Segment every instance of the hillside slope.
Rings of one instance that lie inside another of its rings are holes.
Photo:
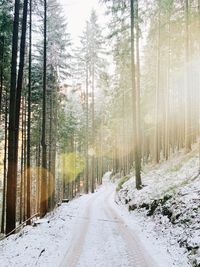
[[[147,236],[156,238],[160,244],[165,246],[168,251],[174,259],[174,262],[180,261],[180,262],[181,266],[185,266],[181,261],[182,256],[183,254],[187,255],[188,261],[191,266],[200,267],[200,187],[199,164],[199,158],[196,152],[192,151],[189,155],[179,155],[167,162],[148,170],[146,169],[146,173],[143,173],[142,178],[144,186],[142,190],[138,191],[135,188],[135,181],[133,176],[119,188],[116,197],[116,202],[119,204],[126,205],[129,210],[141,226]]]

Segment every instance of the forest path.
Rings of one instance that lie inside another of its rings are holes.
[[[94,194],[92,196],[87,202],[83,211],[77,219],[73,229],[73,238],[61,264],[60,267],[118,267],[156,267],[158,266],[149,254],[135,232],[126,224],[125,218],[121,217],[115,208],[114,197],[114,193],[115,189],[114,185],[109,182],[106,176],[104,178],[104,184],[100,190]]]

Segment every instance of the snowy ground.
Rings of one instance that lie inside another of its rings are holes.
[[[171,160],[160,165],[152,170],[147,170],[143,175],[143,184],[146,186],[140,191],[135,190],[135,182],[133,178],[124,183],[116,198],[117,203],[125,205],[131,212],[132,217],[138,224],[145,235],[152,239],[157,239],[156,244],[160,246],[165,247],[173,261],[178,266],[200,266],[200,179],[198,174],[199,168],[199,157],[192,154],[184,156],[181,155]]]
[[[166,252],[161,246],[157,245],[156,239],[152,237],[148,239],[137,224],[139,222],[126,210],[120,207],[114,202],[115,192],[115,185],[108,182],[109,172],[104,178],[104,184],[96,193],[83,196],[67,204],[63,204],[57,209],[53,213],[49,214],[34,227],[25,227],[21,233],[12,236],[0,242],[0,267],[25,266],[44,266],[91,267],[157,267],[188,266],[183,264],[174,264],[169,253]]]

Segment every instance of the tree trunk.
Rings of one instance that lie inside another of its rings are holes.
[[[3,85],[4,69],[4,48],[5,38],[4,36],[0,37],[2,38],[1,43],[1,58],[0,73],[0,121],[1,119],[2,105],[2,101]]]
[[[154,159],[156,164],[159,163],[160,159],[160,151],[159,132],[159,99],[160,81],[160,7],[159,5],[158,23],[158,28],[157,47],[157,63],[156,80],[156,84],[155,101],[156,99],[155,108],[155,128],[154,145]]]
[[[30,156],[31,150],[31,146],[30,142],[31,134],[30,129],[31,131],[31,96],[32,76],[32,0],[28,0],[30,1],[29,4],[29,75],[28,94],[28,112],[27,131],[27,163],[26,167],[27,171],[27,218],[30,218],[31,216],[31,161],[31,154]],[[27,224],[30,225],[31,221],[29,220],[28,219]]]
[[[190,97],[191,99],[189,87],[190,85],[189,76],[189,66],[188,68],[189,60],[189,4],[188,0],[185,0],[185,31],[186,35],[185,40],[185,78],[186,79],[185,84],[185,146],[186,152],[189,152],[191,149],[191,123],[190,118],[191,120]]]
[[[4,168],[3,185],[3,193],[2,200],[3,198],[2,205],[2,209],[1,226],[1,233],[4,233],[5,219],[5,207],[6,201],[5,203],[6,197],[6,180],[7,162],[7,143],[8,129],[7,125],[8,121],[8,99],[7,92],[6,90],[5,101],[6,101],[5,106],[5,129],[4,146]]]
[[[46,135],[46,79],[47,79],[46,75],[47,55],[47,2],[48,1],[44,0],[44,44],[43,73],[43,106],[42,125],[42,140],[41,144],[42,148],[42,165],[41,184],[41,195],[40,212],[40,216],[42,217],[46,214],[47,210],[47,154]]]
[[[93,145],[92,150],[93,150],[92,153],[91,171],[91,192],[94,193],[95,187],[95,160],[94,156],[95,146],[95,138],[94,133],[95,135],[94,130],[95,132],[94,126],[95,128],[94,121],[94,63],[93,61],[92,72],[92,147]]]
[[[6,234],[10,233],[15,227],[16,221],[16,192],[17,170],[17,164],[15,156],[16,137],[15,122],[16,88],[17,64],[18,42],[19,20],[20,0],[15,0],[15,9],[13,27],[12,49],[11,72],[10,98],[9,107],[9,118],[8,149],[8,163],[7,184],[6,207]]]
[[[136,75],[136,116],[137,134],[137,148],[139,160],[138,161],[138,172],[142,171],[141,170],[141,127],[140,120],[141,122],[140,105],[140,60],[139,41],[139,37],[140,39],[139,32],[140,32],[139,25],[139,17],[138,12],[139,14],[138,5],[138,0],[135,1],[136,9],[136,50]],[[137,188],[140,188],[141,186],[141,177],[139,177]]]
[[[89,108],[88,97],[88,85],[89,87],[88,80],[88,62],[86,62],[86,149],[85,147],[86,153],[85,151],[86,155],[86,159],[85,176],[85,193],[88,194],[89,190],[89,167],[88,150],[88,142],[89,126],[89,119],[88,112]],[[87,24],[87,32],[88,30],[88,22]]]
[[[26,98],[24,98],[24,119],[23,121],[24,125],[23,144],[23,157],[24,155],[23,164],[23,191],[24,195],[23,204],[23,220],[24,222],[27,218],[27,173],[26,169],[27,163],[27,121]]]
[[[139,145],[137,142],[138,138],[137,137],[138,130],[137,119],[137,102],[136,95],[137,97],[136,88],[136,83],[135,56],[135,39],[134,35],[135,21],[134,17],[135,13],[134,0],[130,0],[131,2],[131,50],[131,70],[132,90],[132,95],[133,115],[133,128],[134,146],[135,166],[136,187],[138,189],[140,189],[142,184],[141,179],[141,160],[139,150]]]
[[[166,93],[165,97],[166,101],[165,118],[165,134],[164,147],[165,151],[164,153],[165,155],[165,159],[168,160],[170,151],[169,146],[169,101],[170,83],[170,74],[171,56],[171,25],[170,18],[171,14],[169,14],[168,23],[168,54],[167,71],[167,80]]]
[[[23,220],[23,214],[24,210],[23,208],[25,203],[24,202],[23,193],[24,187],[23,189],[24,183],[24,140],[25,142],[24,137],[24,115],[25,107],[24,100],[22,100],[22,104],[21,119],[21,172],[20,189],[20,199],[19,206],[20,204],[19,210],[20,208],[19,214],[20,220],[19,218],[19,223],[21,224]]]

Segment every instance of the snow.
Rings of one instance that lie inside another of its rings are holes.
[[[127,213],[127,211],[123,206],[119,207],[116,203],[113,203],[113,206],[118,214],[124,219],[126,223],[134,233],[134,234],[142,243],[144,247],[153,258],[156,259],[157,266],[164,267],[170,267],[175,266],[173,267],[178,267],[181,265],[175,263],[171,257],[168,253],[165,246],[162,246],[162,245],[158,243],[158,241],[156,237],[152,235],[148,235],[140,225],[140,223],[137,217],[133,216],[133,214],[129,213]]]
[[[91,195],[83,196],[79,199],[75,199],[69,203],[64,203],[53,212],[48,214],[45,219],[39,220],[37,226],[27,226],[19,233],[11,236],[4,240],[0,242],[0,267],[9,266],[21,266],[19,267],[28,266],[43,266],[41,267],[50,266],[57,266],[63,255],[66,251],[72,237],[71,234],[71,230],[76,223],[77,217],[81,215],[81,212],[86,202],[90,199]]]
[[[199,160],[197,156],[193,157],[188,161],[180,168],[180,162],[176,164],[172,165],[172,162],[170,160],[167,165],[167,163],[163,163],[163,165],[159,166],[159,169],[154,168],[146,173],[142,173],[142,180],[144,185],[145,185],[142,191],[135,190],[135,182],[134,178],[130,179],[124,184],[123,188],[120,192],[120,197],[122,201],[126,201],[131,202],[128,204],[134,203],[137,205],[144,203],[149,203],[152,199],[162,198],[165,193],[172,193],[176,191],[178,187],[184,186],[184,183],[191,181],[198,174],[199,166]]]
[[[140,230],[150,239],[156,240],[154,245],[165,248],[169,252],[170,257],[177,266],[200,266],[199,258],[200,254],[200,188],[199,163],[199,159],[192,150],[191,154],[184,156],[180,155],[170,161],[163,163],[157,168],[153,167],[146,171],[142,178],[144,186],[142,190],[135,190],[135,182],[133,177],[123,184],[121,189],[116,196],[117,203],[131,210],[131,215],[133,220],[138,222]]]
[[[186,267],[191,266],[188,262],[188,255],[191,262],[200,261],[200,254],[198,249],[190,256],[185,247],[185,242],[193,248],[199,245],[199,215],[195,210],[199,205],[200,180],[196,175],[198,168],[198,158],[194,156],[182,164],[178,161],[179,168],[171,168],[170,163],[165,163],[155,170],[147,170],[142,179],[146,185],[140,192],[134,189],[134,179],[132,178],[123,185],[121,190],[116,194],[116,185],[110,182],[110,172],[106,173],[103,179],[103,185],[93,194],[84,195],[68,203],[64,203],[44,218],[39,220],[32,226],[26,226],[21,232],[7,238],[0,242],[0,266],[21,266],[51,266],[104,267],[141,267],[145,266],[152,267]],[[155,199],[163,197],[167,193],[171,193],[172,197],[165,202],[165,206],[173,209],[174,214],[182,213],[175,219],[176,223],[172,224],[168,217],[162,215],[161,205],[156,208],[153,216],[147,216],[147,210],[143,208],[128,212],[127,207],[134,204],[138,207],[143,203],[150,203]],[[193,219],[185,226],[178,223],[185,218]],[[183,244],[181,248],[179,244]]]

